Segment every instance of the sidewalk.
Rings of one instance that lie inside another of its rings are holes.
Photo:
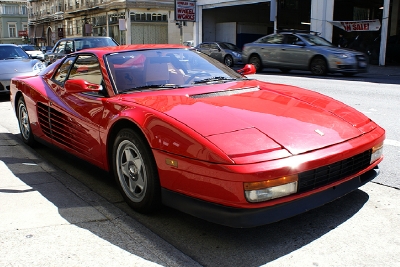
[[[0,266],[152,266],[199,266],[198,264],[113,205],[67,174],[46,163],[36,156],[35,152],[25,145],[15,136],[0,126],[0,237],[0,244],[2,255],[0,259]]]
[[[391,65],[387,66],[370,65],[369,68],[368,74],[372,75],[391,76],[399,76],[400,78],[400,65],[396,66]]]

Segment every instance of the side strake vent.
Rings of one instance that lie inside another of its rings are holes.
[[[228,96],[232,95],[241,94],[249,92],[259,91],[260,90],[259,87],[253,87],[251,88],[245,88],[229,90],[217,92],[208,93],[204,94],[190,95],[191,98],[205,98],[223,96]]]
[[[88,142],[85,137],[81,132],[84,130],[82,126],[71,120],[65,115],[58,111],[41,103],[37,104],[38,117],[40,126],[44,134],[55,141],[71,148],[83,154],[89,155],[89,147],[87,146]]]

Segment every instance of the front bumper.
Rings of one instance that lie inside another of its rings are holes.
[[[364,56],[355,56],[357,57],[350,59],[352,60],[339,60],[335,58],[330,61],[330,68],[331,72],[342,73],[364,73],[368,72],[369,67],[367,58]]]
[[[163,188],[162,191],[162,198],[163,204],[179,210],[199,218],[215,223],[236,228],[246,228],[259,226],[279,221],[305,212],[323,205],[343,196],[355,190],[376,177],[379,173],[379,169],[377,165],[376,167],[361,175],[335,186],[330,187],[322,191],[284,203],[268,207],[254,209],[234,208],[220,205],[189,197]]]

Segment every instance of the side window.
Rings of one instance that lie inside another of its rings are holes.
[[[99,63],[97,59],[94,55],[80,55],[72,66],[70,74],[68,79],[82,79],[90,83],[99,84],[99,86],[102,82],[102,76]]]
[[[218,50],[219,48],[217,44],[211,44],[210,47],[212,49]]]
[[[54,53],[65,53],[64,50],[65,52],[65,48],[66,42],[64,41],[62,42],[60,42],[57,46],[54,51]]]
[[[270,38],[268,38],[267,43],[274,44],[282,44],[283,42],[284,36],[281,34],[278,34],[270,36]]]
[[[53,78],[56,81],[60,83],[64,83],[75,58],[76,57],[70,57],[65,60],[56,72]]]
[[[295,44],[298,40],[299,42],[299,38],[296,36],[291,34],[287,34],[286,36],[285,34],[285,42],[283,43],[288,44]]]
[[[74,50],[73,41],[67,41],[65,45],[65,54],[70,54],[68,53],[74,52]]]

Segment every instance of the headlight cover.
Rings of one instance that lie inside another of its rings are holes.
[[[41,62],[37,62],[32,68],[33,72],[36,74],[38,73],[45,68],[45,65]]]
[[[232,54],[236,57],[241,57],[241,54],[237,52],[232,52]]]
[[[343,53],[337,53],[339,54],[334,54],[335,57],[341,59],[346,59],[352,57],[350,55]]]
[[[269,200],[293,194],[297,192],[298,182],[298,175],[293,175],[289,176],[286,176],[271,180],[256,182],[244,183],[245,195],[247,201],[252,202],[260,202]]]
[[[383,153],[383,143],[381,143],[377,145],[372,148],[371,158],[370,160],[370,164],[371,164],[377,160],[382,157]]]

